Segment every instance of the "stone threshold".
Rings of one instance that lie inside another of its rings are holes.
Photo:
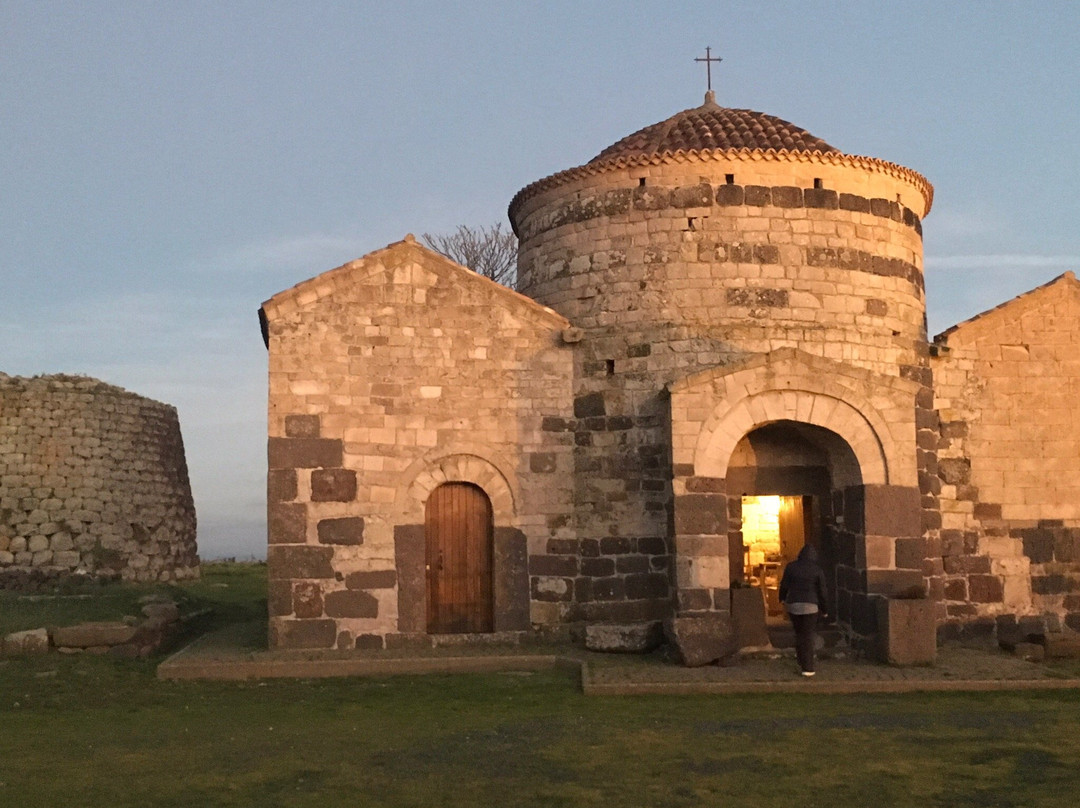
[[[200,659],[197,655],[186,656],[183,650],[163,661],[157,668],[157,678],[165,680],[206,680],[227,681],[278,678],[377,677],[455,673],[529,672],[566,666],[579,669],[580,663],[575,660],[546,654],[514,655],[371,658],[360,657],[340,658],[260,658],[256,655],[232,660],[220,659]]]

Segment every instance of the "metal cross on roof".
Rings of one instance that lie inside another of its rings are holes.
[[[706,46],[706,57],[703,58],[699,57],[693,59],[698,62],[705,62],[707,70],[707,90],[711,91],[711,63],[714,62],[720,63],[723,59],[719,57],[711,57],[711,48]]]

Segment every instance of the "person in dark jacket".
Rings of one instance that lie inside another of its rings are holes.
[[[795,631],[797,659],[803,676],[812,677],[815,672],[815,651],[816,627],[819,614],[824,615],[827,608],[825,573],[819,565],[816,549],[810,545],[804,545],[796,560],[786,566],[779,588],[779,599],[784,603]]]

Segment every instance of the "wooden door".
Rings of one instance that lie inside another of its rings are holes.
[[[807,533],[806,528],[806,515],[804,509],[804,498],[799,496],[782,496],[780,500],[780,508],[778,517],[781,563],[781,575],[785,566],[796,558],[806,542]]]
[[[426,505],[425,520],[427,580],[427,624],[429,633],[462,633],[489,632],[493,630],[493,520],[490,500],[479,487],[465,483],[447,483],[436,488],[431,494]]]

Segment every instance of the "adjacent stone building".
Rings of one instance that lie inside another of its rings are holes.
[[[496,285],[407,239],[273,296],[259,312],[269,355],[269,558],[272,644],[282,647],[381,648],[451,634],[568,630],[592,624],[668,622],[675,632],[726,633],[733,586],[758,586],[771,596],[784,561],[806,541],[818,545],[829,571],[836,618],[855,641],[875,636],[878,599],[922,594],[934,599],[942,628],[959,632],[1003,617],[1072,620],[1080,606],[1069,593],[1080,503],[1068,463],[1078,446],[1060,393],[1076,390],[1080,373],[1061,345],[1077,344],[1075,280],[1070,276],[928,342],[922,267],[922,221],[932,205],[932,187],[922,175],[884,160],[848,155],[786,121],[760,113],[719,107],[709,93],[704,104],[631,134],[584,164],[526,186],[510,203],[509,218],[520,241],[517,293]],[[771,515],[779,530],[773,546],[743,532]],[[1019,416],[1047,410],[1045,430]]]
[[[198,576],[195,513],[176,409],[88,377],[55,375],[27,378],[0,375],[0,586],[24,587],[53,582],[74,572],[143,581],[183,579]]]
[[[1014,617],[1048,620],[1051,630],[1062,620],[1070,629],[1080,630],[1080,425],[1076,404],[1080,399],[1080,284],[1070,271],[1047,284],[951,328],[934,338],[932,361],[937,422],[937,474],[926,480],[927,491],[940,515],[940,527],[927,530],[928,547],[934,551],[934,564],[928,570],[934,595],[945,604],[945,618],[957,629],[970,622],[989,630],[985,617],[1001,615],[1006,624]]]

